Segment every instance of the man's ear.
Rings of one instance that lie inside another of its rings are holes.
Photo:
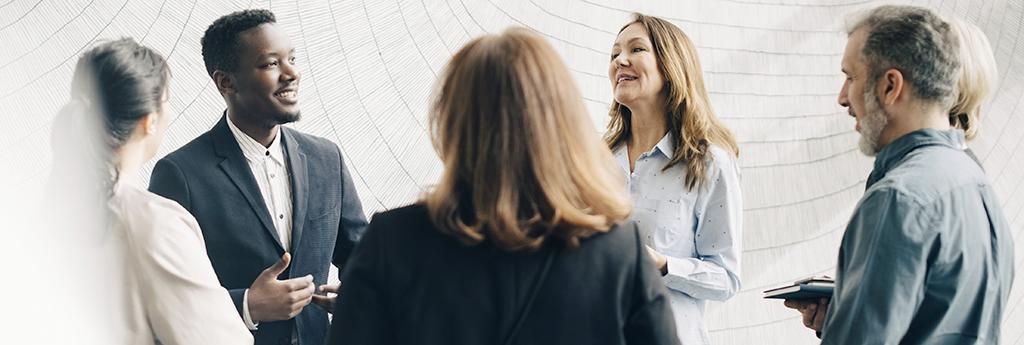
[[[235,82],[233,76],[221,70],[217,70],[213,72],[212,78],[220,94],[225,95],[230,94],[235,92]]]
[[[891,105],[901,98],[905,98],[904,92],[906,89],[905,80],[902,74],[898,69],[893,68],[888,70],[883,74],[880,86],[882,94],[880,98],[883,104]]]

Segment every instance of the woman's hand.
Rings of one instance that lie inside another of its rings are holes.
[[[667,268],[667,258],[649,246],[645,245],[647,252],[650,256],[655,262],[656,266],[664,277],[668,273]]]

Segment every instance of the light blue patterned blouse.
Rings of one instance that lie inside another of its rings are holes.
[[[653,149],[638,156],[633,173],[629,171],[628,149],[624,144],[613,151],[627,179],[627,184],[635,206],[632,219],[636,221],[647,244],[668,258],[668,273],[663,280],[670,291],[671,303],[680,339],[685,344],[710,344],[704,321],[705,300],[725,300],[733,296],[740,288],[740,260],[742,240],[742,201],[739,169],[734,155],[714,145],[710,149],[712,159],[707,166],[708,180],[693,190],[685,188],[686,164],[681,162],[667,170],[662,170],[674,153],[673,137],[670,133],[665,135]]]

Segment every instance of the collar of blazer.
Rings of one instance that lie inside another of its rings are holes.
[[[237,142],[228,128],[226,112],[212,130],[215,153],[224,159],[218,165],[228,176],[247,201],[263,226],[266,233],[274,239],[280,252],[284,252],[280,237],[275,229],[270,215],[256,181]],[[288,165],[292,194],[293,211],[291,255],[295,258],[295,252],[299,250],[306,216],[309,184],[305,150],[296,139],[298,132],[281,125],[279,133],[282,137],[283,148]]]

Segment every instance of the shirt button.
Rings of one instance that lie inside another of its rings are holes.
[[[283,214],[279,214],[279,219],[283,219],[284,217],[284,215]]]
[[[273,173],[271,173],[270,176],[270,178],[275,178],[276,175]]]
[[[265,156],[269,156],[270,154],[270,152],[269,151],[265,151]]]

